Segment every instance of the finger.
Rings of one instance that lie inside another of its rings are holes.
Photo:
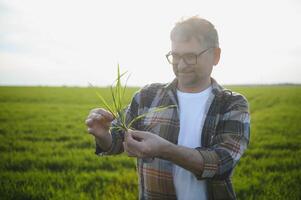
[[[93,113],[99,114],[103,116],[109,121],[115,120],[114,119],[114,118],[112,114],[108,111],[102,108],[98,108],[94,109],[90,112]]]
[[[89,115],[86,121],[87,122],[91,125],[96,121],[100,122],[105,128],[107,128],[111,126],[111,122],[106,119],[106,118],[99,114],[93,113]]]
[[[142,137],[146,135],[144,132],[145,131],[131,131],[130,133],[135,137]]]
[[[130,133],[132,138],[136,140],[141,141],[144,139],[146,139],[148,135],[147,132],[141,131],[132,131],[128,132]]]
[[[129,132],[127,131],[125,131],[124,136],[124,137],[126,140],[129,136]]]
[[[134,140],[132,133],[132,131],[128,131],[130,132],[125,132],[125,137],[127,140],[127,142]]]
[[[94,129],[89,127],[87,130],[88,132],[89,133],[95,136],[95,130]]]
[[[127,142],[131,140],[136,140],[135,138],[134,139],[130,131],[127,132],[125,132],[124,136],[124,140]],[[137,141],[142,141],[139,139],[138,138]]]
[[[105,110],[102,108],[93,108],[95,109],[91,109],[90,114],[94,113],[98,113],[100,109],[101,110]]]
[[[143,149],[143,145],[141,141],[138,140],[138,141],[134,139],[132,135],[131,134],[127,134],[129,135],[126,138],[126,143],[127,149],[128,149],[132,152],[137,154],[137,155],[141,152],[142,152],[141,150]]]
[[[89,118],[85,121],[86,126],[92,126],[92,124],[93,120]]]
[[[95,113],[90,113],[92,114],[89,114],[87,118],[94,119],[99,119],[103,117],[99,114]]]
[[[127,154],[129,157],[137,157],[134,153],[129,150],[126,145],[126,142],[123,142],[124,150]]]
[[[134,140],[133,139],[132,135],[130,131],[126,132],[125,131],[124,138],[126,142],[130,140]]]

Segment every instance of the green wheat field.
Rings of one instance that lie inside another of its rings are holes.
[[[0,199],[25,200],[36,200],[51,199],[55,200],[66,199],[138,199],[138,190],[136,168],[136,159],[128,157],[124,154],[110,157],[99,157],[94,154],[95,143],[92,136],[87,133],[84,122],[91,108],[102,107],[94,88],[56,87],[0,87]],[[245,95],[249,99],[251,114],[251,142],[248,149],[238,164],[232,178],[238,199],[268,199],[272,200],[283,199],[296,200],[301,198],[301,86],[246,86],[242,87],[228,87]],[[128,88],[124,105],[129,102],[133,94],[139,88]],[[97,90],[109,98],[110,94],[108,88],[98,88]]]

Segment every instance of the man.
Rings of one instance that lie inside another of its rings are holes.
[[[147,113],[145,117],[133,125],[135,129],[125,133],[113,132],[109,133],[109,127],[118,123],[118,119],[114,119],[109,112],[101,108],[92,110],[86,121],[88,132],[95,136],[96,144],[96,155],[110,155],[125,152],[130,156],[137,157],[137,166],[139,177],[139,199],[178,199],[182,200],[205,199],[236,199],[230,178],[234,168],[248,145],[250,134],[250,120],[247,100],[241,95],[224,89],[211,77],[212,67],[218,64],[220,57],[220,51],[217,33],[213,25],[206,20],[198,17],[193,17],[177,23],[171,32],[171,50],[166,56],[169,62],[173,67],[175,78],[171,83],[165,84],[154,83],[146,86],[136,93],[126,111],[128,121],[140,114]],[[176,105],[161,112],[150,112],[154,107]]]

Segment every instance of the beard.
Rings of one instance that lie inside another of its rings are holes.
[[[174,73],[178,80],[180,84],[186,87],[192,87],[199,84],[200,78],[193,68],[187,69],[180,71],[179,72],[176,66],[174,66],[173,69]]]
[[[192,73],[179,73],[176,75],[178,80],[180,84],[186,87],[192,87],[198,85],[200,80],[196,73],[194,72],[190,72]]]

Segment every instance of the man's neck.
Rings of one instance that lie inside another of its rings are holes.
[[[177,89],[181,91],[181,92],[190,93],[196,93],[201,92],[208,88],[211,84],[211,78],[209,77],[208,79],[201,81],[196,85],[194,86],[188,86],[186,87],[181,84],[178,81],[177,85]]]

